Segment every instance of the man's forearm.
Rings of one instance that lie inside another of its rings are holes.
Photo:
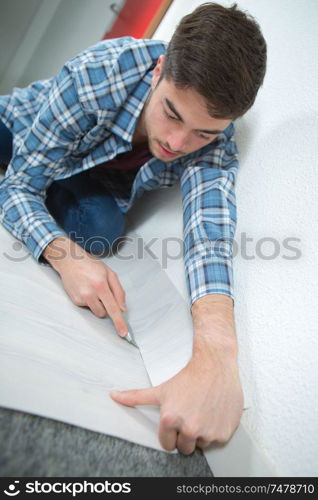
[[[83,258],[83,254],[86,254],[85,250],[81,248],[78,244],[67,237],[62,236],[56,238],[49,243],[42,253],[42,257],[48,261],[54,269],[60,273],[63,269],[63,267],[68,266],[71,259],[78,260]]]
[[[233,359],[237,358],[237,341],[235,327],[234,310],[232,297],[222,294],[208,294],[196,300],[193,304],[191,310],[193,322],[194,333],[193,356],[197,356],[203,354],[217,351],[225,354]]]

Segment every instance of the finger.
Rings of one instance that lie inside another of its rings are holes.
[[[161,419],[161,421],[160,422],[158,436],[160,442],[163,448],[169,451],[173,451],[176,447],[177,441],[177,433],[178,435],[177,429],[172,427],[168,427],[163,424]]]
[[[178,450],[182,453],[186,455],[189,455],[194,452],[196,445],[196,439],[185,436],[182,432],[179,432],[177,438],[177,443],[176,443]]]
[[[150,405],[154,405],[159,406],[159,401],[156,387],[150,388],[137,390],[121,391],[112,391],[109,393],[113,400],[117,401],[119,403],[123,404],[127,406]]]
[[[201,449],[204,449],[211,445],[211,441],[203,439],[204,438],[198,438],[196,444],[197,447]]]
[[[99,298],[113,322],[116,330],[119,335],[123,337],[127,335],[128,331],[128,327],[122,315],[122,312],[119,307],[117,302],[112,294],[112,293],[108,287],[107,282],[105,285],[105,289],[99,293]]]
[[[118,304],[121,309],[126,310],[125,305],[125,292],[122,286],[116,273],[113,271],[109,269],[108,276],[108,282],[110,289],[114,296]]]
[[[90,309],[97,317],[101,318],[107,316],[107,312],[102,302],[96,297],[91,297],[93,298],[87,299],[87,305]]]

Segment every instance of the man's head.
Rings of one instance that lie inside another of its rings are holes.
[[[256,22],[252,17],[237,9],[236,4],[229,8],[213,3],[207,3],[200,6],[190,14],[182,18],[174,33],[164,56],[160,56],[153,73],[152,90],[141,117],[140,131],[147,135],[150,148],[153,154],[164,161],[171,161],[178,157],[188,154],[208,144],[235,119],[241,116],[253,105],[259,88],[263,82],[266,66],[266,43]],[[172,151],[171,155],[165,150]]]

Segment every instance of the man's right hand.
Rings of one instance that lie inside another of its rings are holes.
[[[45,249],[42,255],[60,275],[65,290],[75,305],[80,306],[88,306],[96,316],[102,318],[108,315],[112,320],[116,330],[120,336],[126,336],[128,331],[127,325],[121,313],[126,310],[125,301],[125,292],[116,273],[101,261],[87,252],[76,243],[66,237],[58,237],[51,242]]]

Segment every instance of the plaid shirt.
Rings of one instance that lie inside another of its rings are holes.
[[[132,149],[132,138],[137,121],[151,89],[151,77],[158,58],[166,49],[166,43],[154,40],[137,40],[130,37],[100,41],[67,62],[56,77],[35,82],[23,89],[15,87],[10,95],[0,96],[0,118],[13,134],[13,156],[4,178],[0,185],[0,220],[4,227],[26,245],[36,260],[40,260],[44,248],[56,237],[66,235],[47,210],[45,202],[47,188],[55,180],[66,178],[110,160],[119,154]],[[109,176],[109,187],[121,211],[125,214],[137,199],[146,191],[172,186],[180,179],[183,208],[184,260],[190,305],[201,296],[214,293],[226,294],[233,298],[232,247],[236,224],[235,181],[238,166],[236,145],[233,138],[233,123],[212,142],[194,153],[167,163],[153,158],[143,165],[133,179],[123,171]]]

